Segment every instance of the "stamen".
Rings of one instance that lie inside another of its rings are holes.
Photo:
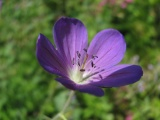
[[[84,72],[86,70],[84,69],[80,69],[81,72]]]
[[[105,71],[105,69],[103,69],[99,72],[101,72]]]
[[[91,66],[94,67],[95,63],[94,65],[93,61],[91,61]]]
[[[101,72],[105,71],[105,69],[102,69],[98,71],[99,70],[91,69],[91,72],[90,70],[88,74],[84,79],[84,80],[89,78],[90,77],[100,73]],[[102,76],[102,79],[103,79],[102,75],[99,76],[101,79]],[[93,71],[97,71],[95,72],[93,74]],[[98,68],[100,67],[96,67],[96,69]],[[97,79],[98,79],[98,78],[97,77]],[[101,77],[100,77],[100,76],[101,76]]]
[[[75,59],[73,57],[72,63],[74,66],[75,60],[74,62]]]
[[[79,51],[76,52],[78,57],[79,59],[81,57],[81,53],[80,55]]]
[[[100,72],[95,72],[91,74],[90,74],[84,78],[83,79],[83,80],[87,79],[92,76],[98,74]]]
[[[86,52],[87,52],[87,49],[84,48],[83,50]]]
[[[92,59],[96,60],[94,59],[99,57],[95,55],[92,55]]]
[[[78,59],[78,66],[80,66],[80,63]]]
[[[99,76],[102,80],[103,78],[101,74],[100,73]]]

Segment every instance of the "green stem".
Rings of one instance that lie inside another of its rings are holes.
[[[60,116],[63,120],[67,120],[67,118],[62,114],[60,114]]]
[[[61,112],[62,113],[64,113],[66,109],[69,105],[74,94],[74,91],[71,91],[67,100]]]
[[[55,120],[60,117],[64,120],[67,120],[64,115],[63,115],[69,105],[74,94],[74,91],[71,91],[67,100],[63,108],[57,115],[52,118],[52,120]]]

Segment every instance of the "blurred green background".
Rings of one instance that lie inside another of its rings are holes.
[[[36,42],[39,33],[43,33],[45,35],[53,42],[52,33],[52,28],[56,20],[63,16],[73,17],[79,19],[84,23],[88,30],[89,37],[89,41],[91,41],[94,35],[100,30],[108,28],[114,28],[119,30],[125,37],[127,45],[127,50],[122,63],[138,64],[142,66],[144,71],[144,74],[141,80],[135,84],[119,88],[105,89],[105,96],[100,98],[77,92],[72,101],[70,106],[64,115],[70,120],[160,120],[160,0],[78,0],[0,0],[0,120],[46,120],[45,116],[52,117],[61,110],[67,98],[69,91],[70,91],[54,80],[56,76],[48,73],[39,65],[35,56]]]

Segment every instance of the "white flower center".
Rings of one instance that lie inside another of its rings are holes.
[[[69,74],[70,79],[76,82],[77,83],[81,82],[83,80],[82,75],[82,73],[80,72],[78,67],[76,67],[70,71]]]
[[[94,64],[93,59],[94,61],[97,57],[98,59],[98,56],[92,55],[92,59],[87,61],[88,57],[87,51],[85,48],[84,50],[86,53],[85,57],[84,57],[82,61],[81,56],[81,55],[78,50],[76,53],[77,54],[77,58],[73,58],[72,64],[73,62],[73,68],[69,70],[69,78],[75,82],[81,84],[88,82],[88,79],[101,79],[103,78],[101,74],[99,73],[105,70],[104,69],[100,69],[100,67],[98,67]],[[89,65],[90,65],[90,68],[87,69],[86,66]],[[81,62],[80,60],[81,58]]]

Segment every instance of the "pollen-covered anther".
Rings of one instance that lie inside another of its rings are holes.
[[[102,80],[103,78],[101,74],[100,73],[99,76]]]
[[[80,69],[81,72],[84,72],[86,70],[84,69]]]
[[[94,67],[95,65],[92,60],[91,62],[91,66]]]
[[[79,51],[76,52],[78,57],[79,59],[81,57],[81,53],[80,55]]]
[[[87,53],[87,49],[84,48],[83,50]]]
[[[92,55],[92,59],[96,60],[95,59],[99,57],[95,55]]]
[[[75,63],[75,59],[73,57],[72,62],[73,66]]]

